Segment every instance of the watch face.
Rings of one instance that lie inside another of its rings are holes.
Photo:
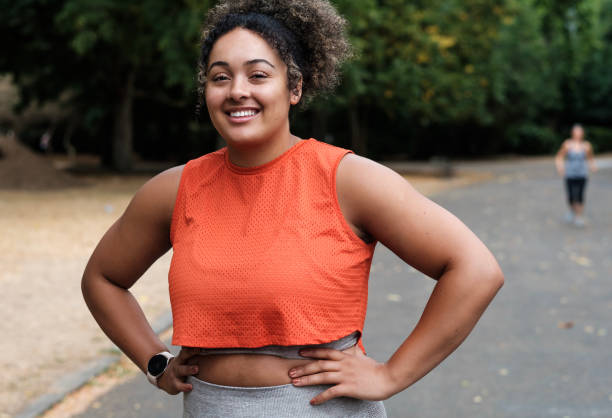
[[[151,358],[148,364],[148,371],[151,375],[156,376],[160,375],[165,369],[169,360],[163,355],[157,354]]]

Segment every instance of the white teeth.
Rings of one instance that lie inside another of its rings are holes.
[[[230,116],[233,117],[237,117],[252,116],[256,114],[256,111],[254,110],[246,110],[242,111],[238,111],[230,112]]]

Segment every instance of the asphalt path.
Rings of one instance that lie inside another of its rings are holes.
[[[558,417],[563,418],[612,417],[612,159],[600,160],[601,170],[590,179],[587,191],[587,227],[581,229],[562,223],[565,208],[562,182],[555,175],[550,161],[535,160],[463,165],[466,169],[491,171],[495,174],[491,181],[449,191],[437,195],[432,198],[464,221],[487,245],[498,258],[506,277],[506,284],[464,344],[443,363],[415,385],[385,402],[389,417],[439,418],[444,417]],[[379,244],[375,254],[370,281],[370,299],[363,342],[369,355],[381,361],[386,360],[415,326],[435,282],[417,272]],[[173,417],[181,415],[181,396],[173,397],[154,389],[143,376],[137,376],[104,395],[81,417]]]

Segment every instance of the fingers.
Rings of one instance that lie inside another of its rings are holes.
[[[174,381],[170,383],[162,385],[160,383],[158,386],[169,394],[171,395],[175,395],[182,392],[189,392],[193,389],[192,385],[181,381],[175,378]]]
[[[196,375],[198,372],[198,368],[197,366],[189,365],[179,365],[177,364],[175,368],[175,375],[178,377],[185,377],[193,375]]]
[[[340,373],[336,372],[322,372],[324,373],[319,373],[300,377],[292,379],[292,383],[296,386],[307,386],[314,385],[331,384],[335,384],[339,383],[340,379]]]
[[[323,403],[331,399],[339,397],[346,395],[341,385],[336,385],[329,388],[315,397],[315,398],[311,399],[310,404],[313,405],[318,405]]]
[[[158,387],[162,389],[168,393],[168,394],[175,395],[181,392],[188,392],[192,390],[192,385],[184,381],[184,377],[178,377],[176,370],[169,368],[164,373],[158,380]]]
[[[179,380],[179,381],[176,382],[175,387],[177,392],[175,394],[182,392],[190,392],[193,388],[191,384],[183,382]]]
[[[187,347],[182,347],[176,359],[179,360],[179,363],[183,364],[189,359],[197,355],[199,355],[201,349],[197,348]]]
[[[329,371],[340,371],[340,365],[338,361],[322,360],[318,360],[306,364],[306,365],[293,368],[289,372],[289,376],[292,378],[297,378],[305,375],[309,375]]]
[[[338,350],[333,349],[329,348],[318,348],[314,349],[308,349],[300,350],[300,354],[304,357],[309,357],[314,358],[336,360],[341,360],[345,355],[344,353]]]
[[[192,390],[192,385],[185,382],[187,377],[198,373],[198,369],[197,365],[186,364],[191,358],[199,354],[199,349],[187,347],[183,347],[177,356],[171,360],[166,370],[158,381],[158,386],[170,394],[175,395],[181,392],[188,392]]]

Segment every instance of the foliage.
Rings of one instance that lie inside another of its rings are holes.
[[[124,135],[130,132],[117,126],[122,101],[128,111],[129,121],[138,120],[149,128],[157,124],[160,132],[173,132],[184,136],[195,135],[202,130],[189,123],[194,117],[195,100],[194,81],[200,26],[209,4],[205,1],[185,0],[174,2],[150,0],[135,3],[116,0],[24,0],[12,1],[0,0],[0,6],[7,14],[7,22],[0,30],[7,52],[0,60],[0,72],[12,72],[20,89],[23,107],[33,100],[42,102],[56,98],[68,90],[74,119],[80,128],[78,138],[84,138],[83,143],[75,142],[80,149],[98,152],[106,156],[106,161],[113,166],[111,137]],[[172,121],[148,119],[142,114],[143,109],[164,114],[160,108],[181,109],[181,116]],[[142,142],[140,125],[136,127],[136,143]],[[132,117],[129,112],[134,103],[138,104]],[[170,147],[175,153],[180,147]],[[128,86],[132,78],[134,86]]]
[[[304,136],[321,136],[376,157],[490,154],[504,152],[540,153],[554,150],[574,122],[583,122],[599,151],[612,149],[612,71],[612,0],[337,0],[333,1],[350,22],[350,35],[357,52],[356,58],[345,66],[342,84],[336,94],[313,103],[308,110],[292,115],[294,130]],[[33,101],[44,102],[69,93],[73,124],[78,126],[75,144],[79,149],[104,153],[112,163],[112,147],[118,147],[116,139],[128,141],[133,122],[134,148],[146,158],[174,158],[183,160],[209,150],[217,138],[209,123],[195,118],[195,67],[200,25],[211,2],[197,0],[124,2],[117,0],[0,0],[4,21],[0,28],[5,53],[0,58],[0,73],[12,73],[20,89],[23,106]]]

